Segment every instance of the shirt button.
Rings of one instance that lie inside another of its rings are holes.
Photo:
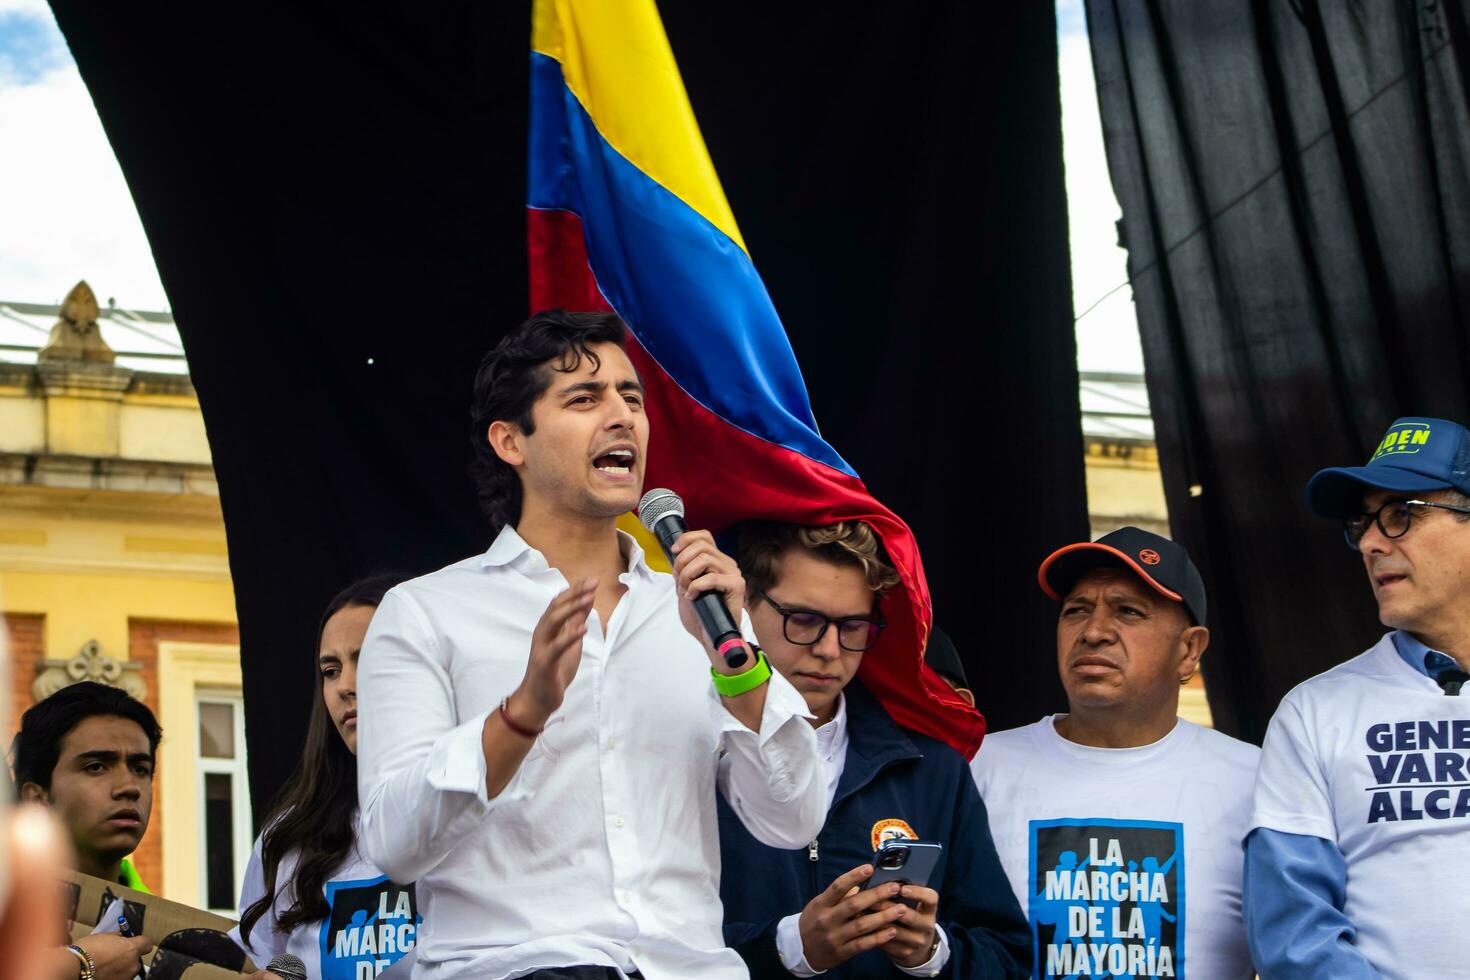
[[[607,748],[611,751],[616,749],[618,744],[616,737],[609,737],[607,744]]]
[[[625,823],[624,818],[620,817],[614,817],[613,823],[616,828],[620,828],[624,827]]]

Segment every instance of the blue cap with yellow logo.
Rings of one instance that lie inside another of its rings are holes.
[[[1470,494],[1470,431],[1455,422],[1435,418],[1406,417],[1395,420],[1365,466],[1327,468],[1316,473],[1307,484],[1306,498],[1308,507],[1319,516],[1340,519],[1362,512],[1364,493],[1370,489],[1414,493],[1450,489]]]

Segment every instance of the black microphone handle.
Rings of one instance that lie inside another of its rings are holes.
[[[749,657],[741,632],[724,601],[722,594],[709,590],[697,596],[692,603],[698,617],[713,647],[720,652],[727,667],[732,670],[745,665]],[[671,563],[674,559],[672,544],[688,529],[681,515],[670,514],[655,523],[655,533]]]

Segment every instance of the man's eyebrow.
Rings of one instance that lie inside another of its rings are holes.
[[[151,765],[154,761],[154,756],[150,753],[130,753],[126,760],[130,763],[146,762]]]
[[[582,392],[601,392],[608,386],[606,381],[594,379],[590,379],[570,384],[560,389],[559,393],[564,396],[570,394]]]
[[[112,750],[92,750],[83,752],[77,754],[76,759],[83,762],[97,762],[112,763],[117,761],[121,758],[121,754]]]
[[[641,393],[645,390],[642,382],[635,379],[625,379],[617,383],[617,388],[618,392],[635,391]]]

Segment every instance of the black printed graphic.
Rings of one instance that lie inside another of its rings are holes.
[[[1181,823],[1099,819],[1062,819],[1030,822],[1030,899],[1028,904],[1036,955],[1035,978],[1185,977],[1183,949],[1185,872]]]

